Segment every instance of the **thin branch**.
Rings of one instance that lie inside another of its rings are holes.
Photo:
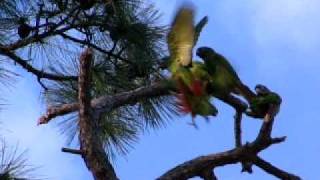
[[[69,76],[59,75],[51,73],[45,72],[35,68],[31,65],[25,60],[21,58],[14,53],[1,46],[0,47],[0,54],[4,55],[10,58],[15,62],[17,63],[23,68],[35,75],[38,79],[42,79],[43,78],[51,80],[64,81],[77,80],[77,76]]]
[[[91,77],[90,73],[93,58],[92,50],[88,48],[81,54],[80,61],[80,72],[78,84],[79,84],[79,93],[78,97],[79,101],[79,132],[80,148],[83,153],[82,156],[89,170],[92,172],[94,179],[99,180],[116,180],[118,179],[114,170],[104,150],[102,141],[96,132],[99,129],[98,124],[98,118],[94,117],[91,108],[90,97]]]
[[[77,26],[70,25],[72,26],[67,26],[60,29],[57,29],[66,23],[67,21],[78,8],[79,7],[76,7],[70,11],[66,16],[65,18],[60,21],[56,23],[51,23],[47,22],[44,24],[39,26],[47,25],[50,26],[50,30],[48,31],[43,32],[42,34],[38,34],[36,33],[29,37],[22,39],[19,40],[11,44],[1,47],[9,51],[13,51],[20,48],[24,47],[28,45],[36,42],[40,42],[44,39],[58,34],[61,33],[68,31],[76,27]]]
[[[87,45],[92,48],[96,49],[94,50],[100,51],[100,52],[116,58],[128,63],[132,63],[133,62],[129,61],[126,59],[116,54],[113,54],[112,51],[109,51],[102,48],[94,44],[93,44],[86,40],[77,39],[77,38],[70,36],[64,33],[60,33],[59,36],[60,34],[63,38],[68,39],[72,41],[83,45]]]
[[[234,128],[235,134],[235,143],[236,147],[238,147],[242,146],[242,135],[241,126],[242,116],[242,112],[240,111],[236,111],[236,113],[234,117],[235,121],[234,119],[235,124],[234,126],[235,130]]]
[[[199,157],[181,164],[170,170],[157,179],[161,180],[165,180],[180,179],[182,180],[198,176],[202,177],[201,176],[203,170],[213,169],[217,167],[222,166],[229,164],[233,164],[245,161],[253,161],[259,167],[266,168],[267,164],[255,158],[259,152],[267,148],[273,144],[277,144],[283,142],[285,139],[285,137],[277,138],[256,138],[256,140],[243,146],[237,147],[231,150],[220,153],[204,156]],[[266,137],[266,135],[270,134],[272,129],[273,120],[273,116],[269,121],[264,121],[261,127],[260,132],[258,136]],[[277,168],[272,168],[272,175],[285,174],[287,178],[285,179],[295,179],[299,178],[298,176],[291,174]],[[276,115],[271,110],[269,116]]]
[[[264,160],[258,156],[257,156],[253,158],[252,161],[255,165],[259,167],[268,173],[273,175],[278,178],[284,180],[301,180],[301,178],[293,174],[291,174],[280,169],[274,166],[270,163]]]
[[[212,169],[207,169],[209,170],[204,170],[202,174],[199,176],[203,179],[206,180],[218,180],[214,173]]]
[[[241,147],[242,145],[242,132],[241,127],[242,115],[242,111],[236,110],[236,113],[234,117],[235,121],[234,119],[235,125],[234,124],[235,131],[235,147]],[[240,171],[245,172],[251,173],[253,172],[251,163],[249,162],[243,161],[241,162],[242,166],[242,170]]]
[[[280,105],[270,105],[269,109],[267,114],[265,115],[263,124],[261,129],[260,130],[258,135],[256,141],[258,141],[262,139],[270,139],[271,137],[272,128],[274,120],[274,118],[278,112],[280,107]]]
[[[83,153],[83,151],[75,149],[66,148],[62,148],[61,151],[64,152],[78,155],[82,155]]]

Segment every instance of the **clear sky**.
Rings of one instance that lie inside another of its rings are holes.
[[[260,154],[261,156],[280,168],[299,175],[304,179],[315,179],[320,178],[318,164],[320,160],[319,121],[318,112],[320,108],[319,102],[320,80],[319,72],[320,66],[320,10],[320,1],[316,0],[248,0],[244,1],[222,0],[198,0],[193,2],[197,8],[197,20],[205,15],[209,15],[209,23],[201,35],[198,46],[210,46],[227,57],[235,67],[241,79],[252,88],[259,83],[264,84],[281,95],[283,99],[281,110],[275,122],[273,136],[287,136],[287,141],[279,145],[275,145]],[[199,131],[186,124],[192,119],[190,117],[176,118],[169,124],[167,128],[151,131],[141,136],[140,140],[126,157],[118,157],[114,163],[118,176],[124,180],[149,180],[154,179],[176,165],[201,155],[227,150],[234,147],[233,130],[233,110],[220,102],[216,101],[219,111],[218,117],[211,119],[210,123],[205,123],[203,119],[198,119]],[[0,113],[0,118],[7,130],[2,130],[11,143],[18,142],[20,147],[28,149],[31,163],[42,166],[38,171],[53,180],[83,180],[92,179],[80,157],[60,152],[61,147],[65,145],[64,140],[54,125],[36,126],[36,121],[44,110],[41,104],[38,85],[35,78],[28,74],[22,73],[25,78],[21,78],[15,83],[15,87],[5,91],[5,96],[10,104]],[[241,167],[237,164],[216,169],[216,175],[222,180],[271,180],[275,178],[254,167],[254,173],[250,175],[240,173]],[[162,23],[169,23],[176,7],[182,1],[162,0],[155,3],[163,14]],[[261,122],[248,118],[244,118],[243,131],[247,141],[252,140],[256,134]]]

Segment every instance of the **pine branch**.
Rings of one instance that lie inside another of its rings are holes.
[[[131,62],[120,56],[116,54],[113,54],[112,51],[108,51],[96,45],[91,43],[86,40],[77,39],[77,38],[70,36],[64,33],[60,33],[61,37],[66,38],[64,39],[69,39],[71,41],[78,43],[82,45],[86,45],[96,50],[101,52],[102,53],[106,54],[110,57],[114,57],[121,60],[125,62],[127,62],[131,63]]]
[[[0,54],[4,55],[8,57],[18,64],[23,68],[35,75],[39,79],[45,78],[46,79],[60,81],[73,80],[77,80],[77,76],[66,76],[54,74],[46,72],[40,70],[35,68],[31,65],[25,60],[18,56],[14,53],[5,48],[3,48],[0,44]]]
[[[82,156],[88,168],[92,173],[96,180],[105,180],[107,179],[112,180],[116,180],[118,179],[114,170],[104,150],[102,141],[101,140],[95,131],[99,129],[97,120],[93,114],[91,108],[90,99],[90,95],[91,77],[90,73],[92,62],[93,55],[91,49],[86,49],[82,54],[80,58],[80,64],[79,87],[79,132],[80,148],[82,152]]]
[[[166,95],[170,95],[170,92],[174,92],[175,88],[167,83],[167,81],[163,82],[159,82],[152,85],[135,89],[127,92],[119,93],[113,96],[107,95],[102,96],[98,98],[93,99],[91,102],[91,107],[96,109],[100,109],[100,111],[108,112],[115,108],[129,104],[135,103],[144,98],[149,98],[162,96]],[[80,105],[77,103],[70,103],[68,104],[63,104],[59,106],[51,107],[48,108],[46,114],[39,118],[38,124],[46,124],[54,118],[68,114],[78,110]],[[246,109],[247,105],[239,99],[231,95],[220,100],[237,109]]]
[[[119,93],[113,96],[106,95],[96,98],[91,101],[91,105],[96,111],[103,112],[108,112],[118,107],[126,105],[131,103],[136,102],[143,98],[149,98],[156,97],[164,95],[169,95],[169,91],[173,89],[166,83],[160,82],[154,84],[150,86],[138,88],[127,92]],[[78,103],[72,103],[70,104],[66,104],[56,107],[49,107],[46,114],[39,119],[39,124],[45,124],[55,117],[65,115],[72,112],[76,111],[80,108]]]
[[[1,48],[7,49],[5,50],[11,51],[24,47],[28,45],[36,42],[40,42],[44,39],[70,30],[76,28],[77,26],[72,24],[72,25],[61,28],[60,27],[65,24],[65,23],[72,15],[77,9],[77,8],[72,9],[69,14],[67,14],[65,18],[56,23],[50,23],[51,26],[49,31],[46,31],[40,34],[36,33],[31,36],[24,39],[21,39],[11,44],[7,45]],[[40,26],[36,28],[39,28],[43,26],[44,25],[38,25]],[[49,25],[49,24],[43,24],[45,25]]]

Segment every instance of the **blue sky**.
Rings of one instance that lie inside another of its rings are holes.
[[[320,108],[318,101],[320,89],[320,78],[318,74],[320,67],[320,55],[319,51],[320,43],[320,10],[320,1],[314,0],[249,0],[243,1],[221,0],[199,0],[194,2],[197,8],[197,20],[205,15],[209,15],[209,23],[201,35],[198,46],[211,46],[230,60],[238,72],[242,80],[251,87],[259,83],[264,84],[281,95],[283,99],[281,110],[275,122],[274,136],[288,136],[287,141],[279,145],[276,145],[261,153],[262,157],[283,169],[299,175],[304,179],[317,179],[320,145],[318,138],[319,124],[317,112]],[[205,123],[201,118],[197,122],[201,129],[197,130],[186,124],[192,119],[189,117],[177,118],[172,121],[167,128],[151,131],[141,136],[141,140],[136,144],[134,149],[125,157],[118,157],[114,164],[119,177],[125,180],[148,180],[156,178],[169,169],[180,163],[198,156],[221,151],[233,148],[233,110],[220,102],[216,101],[219,111],[218,117],[211,119],[210,123]],[[20,78],[15,87],[4,92],[6,98],[10,104],[0,113],[0,119],[6,129],[2,130],[10,142],[18,142],[20,147],[29,149],[30,160],[33,164],[42,166],[39,172],[54,180],[81,180],[92,179],[80,157],[59,152],[65,141],[53,125],[36,127],[36,121],[44,110],[41,106],[41,101],[39,93],[39,86],[31,75],[23,73],[24,78]],[[255,167],[253,175],[240,174],[241,168],[239,164],[216,169],[216,175],[224,180],[231,180],[235,179],[246,180],[256,179],[267,180],[276,179]],[[162,23],[169,23],[176,7],[182,1],[163,0],[155,2],[163,14]],[[244,135],[247,141],[252,140],[256,134],[261,122],[245,117],[243,126]]]

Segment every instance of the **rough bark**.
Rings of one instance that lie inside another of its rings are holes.
[[[118,179],[114,170],[104,150],[102,141],[101,140],[96,132],[99,128],[97,120],[93,115],[91,106],[90,101],[90,85],[91,83],[90,72],[92,61],[92,52],[90,49],[86,49],[82,54],[80,58],[80,64],[79,87],[79,97],[78,95],[79,103],[79,131],[80,149],[82,152],[82,156],[89,170],[92,172],[94,179],[99,180],[116,180]]]
[[[108,112],[118,107],[137,102],[143,98],[149,98],[170,95],[170,92],[176,91],[174,90],[176,89],[169,84],[165,82],[159,82],[152,85],[135,89],[127,92],[119,93],[115,95],[111,96],[108,95],[102,96],[98,98],[92,99],[91,103],[91,107],[97,110],[101,111]],[[79,103],[70,103],[54,107],[49,107],[45,115],[41,116],[39,119],[38,124],[45,124],[55,118],[59,116],[63,116],[76,111],[79,109]],[[247,105],[237,98],[231,95],[230,96],[220,99],[234,108],[243,111],[247,108]]]

